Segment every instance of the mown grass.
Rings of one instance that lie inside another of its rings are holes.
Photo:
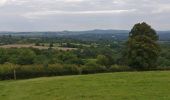
[[[170,72],[168,71],[162,72],[158,71],[156,72],[131,72],[119,73],[101,74],[91,75],[69,76],[57,77],[45,78],[41,78],[25,80],[11,81],[0,81],[0,100],[170,100]]]

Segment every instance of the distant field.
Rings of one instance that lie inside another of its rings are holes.
[[[121,73],[99,74],[93,75],[71,76],[56,77],[46,78],[40,78],[27,80],[11,81],[1,81],[0,84],[0,100],[170,100],[170,72],[166,71],[167,72],[161,72],[157,71],[159,72],[131,72]]]
[[[29,47],[40,49],[47,49],[50,47],[46,46],[36,46],[33,44],[13,44],[9,45],[4,45],[0,46],[0,48],[31,48]],[[56,47],[52,47],[53,49],[64,50],[65,51],[69,50],[73,50],[76,48],[70,48],[62,47],[58,47],[54,46]]]

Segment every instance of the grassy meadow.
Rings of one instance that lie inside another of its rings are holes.
[[[21,80],[13,81],[12,80],[6,81],[0,81],[0,100],[170,100],[170,72],[166,71],[165,72],[157,71],[155,72],[129,72],[115,73],[101,74],[89,75],[69,76],[65,76],[53,77],[47,78],[48,77],[25,80]]]

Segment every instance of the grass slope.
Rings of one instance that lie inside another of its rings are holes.
[[[92,75],[72,76],[56,77],[46,78],[42,78],[26,80],[12,81],[0,81],[0,100],[170,100],[170,72],[129,72],[125,73],[120,73],[100,74]]]

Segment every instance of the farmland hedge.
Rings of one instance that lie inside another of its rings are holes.
[[[75,75],[80,74],[81,71],[79,67],[75,65],[67,65],[55,64],[47,66],[39,65],[22,65],[24,66],[9,64],[3,64],[5,65],[0,65],[0,80],[13,79],[14,79],[14,69],[16,74],[17,79],[22,79],[38,77],[54,76],[59,75]]]
[[[94,63],[90,63],[86,65],[80,66],[75,65],[71,64],[59,64],[41,65],[17,65],[8,63],[6,64],[0,65],[0,80],[7,80],[14,79],[14,72],[15,70],[17,80],[18,79],[25,79],[39,77],[57,76],[70,75],[88,74],[98,73],[109,72],[120,72],[129,71],[133,71],[135,70],[128,67],[129,66],[113,65],[109,68],[107,68],[104,66],[99,65]],[[166,68],[159,67],[156,69],[152,69],[155,70],[169,70],[170,68],[170,67],[164,67]]]

